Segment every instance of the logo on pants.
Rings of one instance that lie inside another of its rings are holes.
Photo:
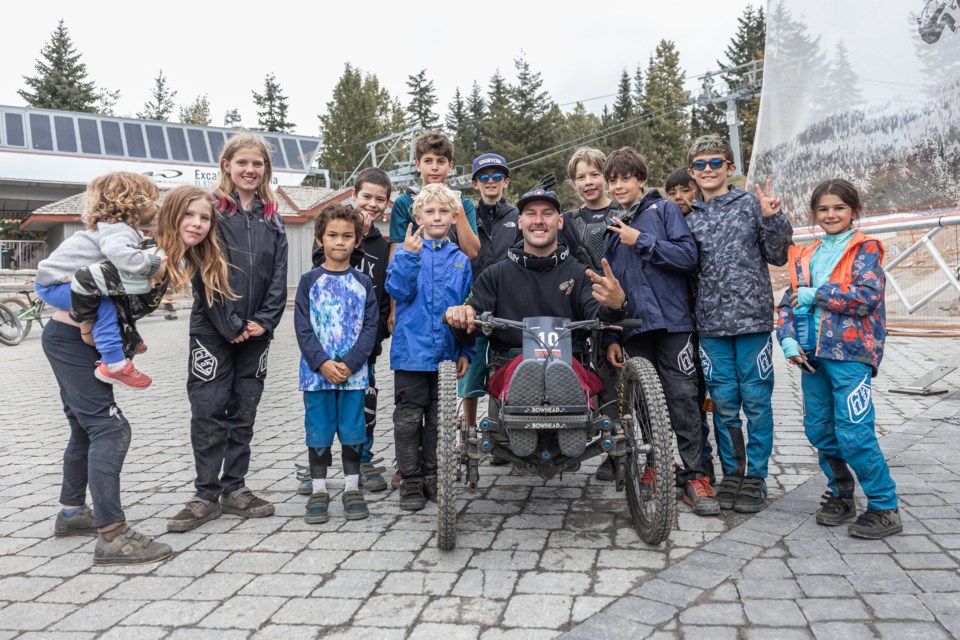
[[[264,377],[267,372],[267,362],[269,350],[269,346],[260,357],[258,367],[255,375],[258,378]]]
[[[694,353],[692,341],[692,337],[688,337],[688,340],[684,348],[678,353],[677,359],[678,369],[687,375],[692,375],[695,371]]]
[[[868,414],[872,405],[871,401],[872,391],[869,381],[870,374],[868,373],[855,389],[848,395],[847,399],[848,415],[852,423],[860,423]]]
[[[773,362],[772,358],[773,354],[772,345],[772,339],[769,337],[764,347],[758,354],[756,361],[760,378],[765,380],[773,373]]]
[[[196,346],[191,353],[191,369],[194,376],[204,381],[210,382],[216,375],[218,364],[217,358],[205,347],[197,341]]]
[[[712,381],[712,362],[702,346],[699,349],[699,354],[701,361],[701,365],[703,369],[704,375],[704,379],[707,381]]]

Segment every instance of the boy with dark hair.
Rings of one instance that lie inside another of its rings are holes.
[[[322,265],[302,275],[295,300],[294,324],[301,353],[299,388],[304,394],[306,442],[308,451],[312,493],[306,507],[305,522],[322,523],[328,520],[329,494],[326,487],[327,468],[332,464],[331,447],[336,434],[341,443],[345,487],[342,496],[344,514],[347,519],[362,519],[369,515],[363,494],[359,489],[361,455],[366,437],[364,421],[364,400],[369,383],[367,363],[376,342],[379,311],[371,278],[351,266],[351,256],[359,243],[363,227],[361,216],[350,205],[334,205],[323,210],[315,221],[315,236],[325,252]]]
[[[355,211],[360,215],[363,222],[361,242],[351,255],[350,265],[371,278],[378,305],[379,315],[375,345],[367,364],[369,385],[365,395],[365,409],[366,441],[361,455],[360,484],[364,490],[375,492],[385,490],[387,485],[383,476],[384,468],[377,466],[381,459],[373,460],[374,433],[376,426],[378,390],[376,383],[375,366],[377,358],[382,352],[382,342],[388,337],[387,322],[390,311],[390,299],[385,290],[386,270],[389,259],[389,244],[375,224],[376,220],[381,219],[387,207],[392,189],[389,177],[382,169],[371,167],[362,170],[357,176],[352,194]],[[313,492],[308,468],[298,474],[301,482],[297,493],[308,495]],[[312,257],[314,269],[324,263],[325,255],[319,239],[315,239]]]
[[[406,510],[423,509],[427,499],[436,500],[438,417],[438,363],[444,360],[456,360],[458,377],[463,376],[474,353],[473,346],[459,343],[441,321],[448,306],[462,303],[469,295],[472,282],[470,262],[461,250],[446,238],[457,217],[459,198],[446,185],[434,183],[425,186],[414,201],[414,214],[418,229],[414,231],[412,222],[408,224],[403,244],[396,250],[387,272],[386,290],[396,302],[397,323],[391,346],[391,367],[394,371],[395,405],[394,418],[396,458],[401,477],[399,508]]]
[[[771,333],[773,329],[773,296],[768,264],[781,266],[787,263],[787,252],[792,236],[792,227],[767,181],[766,194],[756,185],[756,196],[727,184],[735,169],[731,145],[716,135],[697,138],[688,154],[688,171],[695,180],[703,198],[694,200],[687,221],[696,239],[701,258],[695,299],[697,328],[700,338],[700,353],[706,385],[715,404],[714,420],[724,478],[716,487],[721,508],[746,513],[756,513],[767,506],[767,477],[773,437],[772,394],[774,382]],[[747,419],[748,441],[744,441],[740,415],[741,407]]]
[[[473,279],[477,278],[486,268],[507,257],[507,251],[523,240],[518,224],[518,209],[506,202],[503,194],[510,182],[510,173],[506,160],[498,154],[486,153],[474,159],[472,165],[472,185],[481,195],[476,207],[478,235],[480,240],[479,256],[471,261]],[[476,426],[478,401],[485,394],[486,354],[488,343],[486,336],[478,336],[475,342],[476,353],[465,375],[458,381],[458,396],[462,398],[464,417],[468,428]]]
[[[626,147],[613,152],[607,159],[604,172],[611,194],[621,207],[610,228],[612,234],[606,244],[605,256],[627,296],[626,317],[642,320],[642,328],[625,330],[619,338],[614,334],[605,335],[604,344],[610,364],[622,368],[625,354],[629,357],[643,357],[653,363],[660,377],[682,464],[678,474],[684,488],[684,500],[697,515],[718,515],[720,509],[710,484],[704,478],[700,467],[701,433],[693,335],[694,326],[689,304],[688,274],[696,269],[698,257],[696,244],[679,208],[653,190],[644,195],[643,190],[648,174],[647,160],[632,148]],[[657,485],[662,479],[652,477],[652,466],[640,482]]]

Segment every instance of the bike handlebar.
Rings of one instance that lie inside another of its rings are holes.
[[[561,328],[571,331],[579,329],[603,330],[607,329],[618,330],[641,328],[643,324],[640,319],[625,319],[615,322],[606,322],[599,318],[569,322]],[[484,312],[474,317],[473,321],[475,326],[481,329],[486,334],[495,329],[505,329],[510,328],[522,330],[526,329],[525,323],[521,321],[494,317],[491,312]],[[445,315],[442,319],[442,324],[448,324]]]

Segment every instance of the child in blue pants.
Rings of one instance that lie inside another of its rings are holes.
[[[815,520],[820,524],[833,527],[856,518],[848,528],[849,535],[876,540],[902,531],[895,485],[876,438],[871,378],[876,375],[883,352],[885,333],[883,250],[880,242],[852,228],[862,209],[859,194],[852,184],[840,179],[824,181],[815,188],[811,201],[812,217],[827,235],[809,247],[791,246],[789,256],[791,284],[778,307],[778,338],[788,361],[801,367],[805,433],[816,451],[829,486]],[[852,468],[867,498],[867,509],[857,519]]]

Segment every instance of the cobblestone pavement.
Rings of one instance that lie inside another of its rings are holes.
[[[304,460],[301,395],[296,391],[297,351],[289,313],[271,350],[267,387],[259,412],[248,486],[277,505],[276,517],[247,521],[228,515],[186,534],[165,534],[165,523],[192,494],[193,462],[189,442],[189,409],[185,393],[187,318],[178,320],[145,319],[140,327],[151,348],[137,364],[156,381],[148,392],[119,391],[117,401],[133,426],[133,440],[123,473],[123,503],[131,522],[175,547],[176,557],[163,563],[129,568],[93,568],[90,538],[55,539],[52,535],[66,427],[54,380],[41,351],[38,328],[19,346],[0,350],[0,425],[0,638],[15,637],[220,638],[322,637],[341,638],[551,638],[563,634],[594,637],[614,621],[620,631],[721,637],[697,627],[721,623],[729,634],[826,635],[960,633],[958,601],[941,592],[960,590],[956,564],[960,523],[956,509],[958,442],[939,412],[952,405],[938,398],[892,395],[887,390],[909,382],[958,348],[956,339],[891,338],[875,392],[879,430],[896,455],[893,471],[904,495],[906,534],[886,542],[857,545],[838,532],[808,525],[823,483],[801,427],[798,373],[785,367],[778,352],[774,403],[777,432],[769,482],[771,499],[790,494],[756,517],[696,518],[682,502],[670,541],[658,548],[641,543],[631,527],[625,496],[593,478],[595,463],[550,482],[483,465],[479,489],[463,492],[457,550],[442,554],[435,547],[435,506],[414,514],[400,513],[395,492],[369,494],[371,518],[350,523],[341,518],[339,474],[332,479],[331,522],[309,526],[302,521],[305,498],[294,494],[293,462]],[[392,463],[392,382],[388,373],[382,380],[377,450]],[[834,613],[840,596],[853,613]],[[956,390],[957,374],[940,385]],[[785,627],[771,632],[771,621]]]

